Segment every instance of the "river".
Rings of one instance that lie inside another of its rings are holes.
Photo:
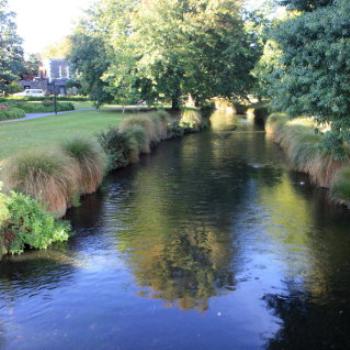
[[[312,187],[305,176],[290,171],[281,150],[267,139],[263,131],[245,121],[219,111],[212,118],[213,130],[162,143],[152,155],[143,157],[140,163],[116,172],[108,177],[99,192],[84,199],[80,207],[69,211],[67,218],[74,228],[74,236],[68,243],[57,245],[45,252],[29,252],[21,256],[7,259],[0,263],[0,349],[66,349],[176,350],[281,349],[350,349],[350,212],[329,203],[326,191]]]

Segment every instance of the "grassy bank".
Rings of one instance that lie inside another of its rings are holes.
[[[269,116],[266,125],[266,130],[268,137],[272,138],[274,142],[280,145],[285,152],[291,165],[294,170],[308,174],[314,184],[320,187],[329,188],[333,200],[339,203],[346,204],[350,204],[350,154],[347,145],[344,145],[344,152],[348,156],[343,160],[339,160],[332,151],[331,149],[324,147],[323,141],[324,135],[321,131],[316,133],[316,124],[312,118],[301,118],[289,119],[287,115],[282,113],[276,113]]]
[[[71,135],[55,141],[50,147],[35,148],[30,151],[22,150],[5,160],[1,172],[1,177],[5,185],[6,192],[15,191],[14,196],[18,193],[28,201],[33,200],[39,207],[37,214],[43,216],[50,215],[58,218],[64,216],[68,208],[78,203],[81,196],[95,192],[99,187],[105,174],[109,171],[117,169],[138,161],[141,154],[150,153],[153,148],[162,141],[175,137],[180,137],[187,133],[197,132],[201,130],[204,124],[200,114],[195,111],[184,111],[180,119],[173,119],[166,111],[156,111],[151,113],[146,113],[133,114],[117,120],[115,124],[101,131],[100,127],[89,129],[89,134],[84,136]],[[3,220],[6,224],[0,227],[1,239],[7,247],[12,247],[13,241],[18,239],[16,229],[14,234],[8,234],[8,220]],[[26,227],[28,236],[42,235],[36,231],[42,226],[38,225]],[[91,130],[95,130],[96,137],[92,137]],[[8,249],[9,252],[18,252],[14,249]],[[57,235],[59,241],[62,235]],[[37,248],[32,243],[30,247]],[[96,130],[101,132],[96,135]],[[14,215],[18,212],[14,209]]]
[[[10,156],[19,152],[36,148],[49,148],[56,147],[59,143],[76,136],[89,137],[111,126],[117,126],[122,119],[127,118],[128,114],[94,111],[83,111],[81,112],[69,113],[45,118],[25,121],[20,121],[13,123],[0,124],[0,138],[1,142],[0,153],[0,161]]]

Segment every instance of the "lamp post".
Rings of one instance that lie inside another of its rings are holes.
[[[57,98],[56,87],[55,80],[53,80],[53,84],[54,96],[54,110],[56,116],[57,114]]]

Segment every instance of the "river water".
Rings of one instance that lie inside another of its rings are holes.
[[[290,172],[280,149],[267,139],[263,131],[242,120],[238,121],[223,112],[216,112],[212,119],[213,130],[162,143],[151,156],[144,157],[140,163],[110,175],[99,192],[83,199],[81,207],[71,210],[67,217],[72,223],[75,235],[68,243],[57,245],[45,252],[31,252],[15,258],[10,258],[0,263],[0,349],[117,349],[126,350],[297,349],[350,349],[350,212],[329,203],[326,191],[313,188],[304,176]]]

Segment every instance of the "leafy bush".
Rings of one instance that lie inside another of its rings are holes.
[[[3,172],[6,186],[13,190],[21,192],[34,198],[44,205],[46,209],[58,216],[63,216],[74,198],[79,189],[80,170],[77,164],[71,158],[66,156],[60,152],[54,152],[35,150],[37,151],[25,152],[21,153],[13,157],[6,162]]]
[[[97,142],[91,140],[79,138],[67,141],[62,147],[64,152],[75,161],[76,161],[79,169],[79,177],[78,181],[80,190],[80,194],[90,194],[95,192],[102,182],[106,166],[104,155]]]
[[[12,254],[18,254],[23,252],[26,247],[33,249],[45,249],[54,242],[59,242],[66,241],[69,237],[69,226],[61,222],[57,222],[51,214],[47,213],[39,203],[35,200],[22,194],[12,192],[8,198],[1,194],[0,202],[5,200],[5,204],[7,212],[6,218],[0,222],[0,233],[3,250],[3,254],[5,249]]]
[[[130,154],[132,151],[130,143],[130,136],[125,132],[123,132],[116,128],[109,128],[106,132],[102,132],[97,135],[98,141],[106,154],[108,158],[108,170],[114,170],[123,167],[127,166],[130,162]]]
[[[9,108],[5,109],[6,108],[0,109],[0,121],[5,120],[17,119],[24,118],[25,116],[25,111],[21,109],[14,107],[13,108]]]

